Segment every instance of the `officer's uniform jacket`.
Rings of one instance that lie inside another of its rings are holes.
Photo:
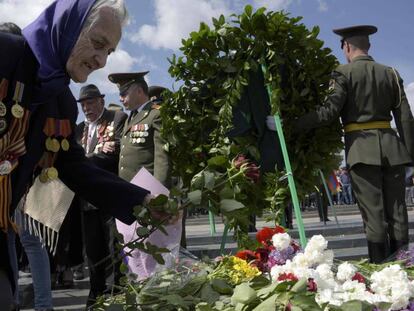
[[[168,188],[170,185],[170,164],[168,155],[164,148],[165,143],[161,136],[161,120],[159,106],[150,102],[145,105],[143,109],[139,112],[130,120],[125,122],[124,128],[121,141],[121,148],[119,166],[119,176],[129,182],[143,166],[156,178]]]
[[[381,166],[386,165],[398,165],[411,163],[414,158],[414,120],[404,91],[402,79],[393,68],[376,63],[371,56],[360,56],[353,59],[351,63],[338,66],[333,73],[330,87],[331,93],[327,98],[323,106],[317,110],[299,118],[295,125],[299,129],[308,129],[328,124],[340,116],[344,126],[353,123],[362,123],[374,121],[391,121],[393,114],[398,133],[392,129],[376,129],[352,131],[345,133],[345,143],[346,161],[350,167],[358,163]]]

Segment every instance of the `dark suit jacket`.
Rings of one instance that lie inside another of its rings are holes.
[[[112,111],[105,109],[103,114],[98,123],[97,129],[92,139],[90,150],[91,151],[85,155],[89,158],[99,167],[117,175],[118,173],[119,156],[120,148],[120,141],[124,124],[128,115],[121,111]],[[99,145],[100,141],[99,132],[105,132],[103,131],[112,132],[113,135],[104,141],[115,142],[115,152],[110,154],[101,152]],[[76,126],[75,136],[77,141],[81,146],[85,127],[85,122],[81,122]],[[113,130],[108,130],[109,126],[113,128]]]

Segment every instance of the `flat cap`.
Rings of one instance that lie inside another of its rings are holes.
[[[105,95],[106,94],[101,94],[99,90],[96,85],[92,84],[88,84],[88,85],[82,87],[79,94],[79,99],[76,101],[79,102],[89,99],[98,97],[102,97],[102,99]]]
[[[144,72],[124,73],[113,73],[108,76],[109,80],[117,85],[121,93],[125,92],[134,82],[143,81],[145,81],[144,76],[150,71],[146,71]]]
[[[333,30],[334,33],[340,36],[344,39],[356,36],[368,36],[377,32],[377,27],[372,25],[358,25],[354,26],[342,28],[334,29]]]

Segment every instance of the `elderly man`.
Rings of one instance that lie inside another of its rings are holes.
[[[122,134],[122,128],[128,115],[120,111],[112,111],[105,109],[105,105],[104,96],[95,85],[90,84],[81,88],[78,101],[87,119],[76,127],[76,138],[78,142],[84,148],[87,157],[91,159],[97,166],[117,175],[118,173],[119,150],[120,138]],[[83,230],[86,254],[88,259],[88,264],[90,275],[90,291],[87,303],[87,307],[91,305],[95,302],[96,298],[104,293],[106,289],[106,280],[107,270],[112,270],[116,279],[119,273],[118,269],[114,268],[111,258],[115,261],[114,254],[114,240],[113,232],[115,228],[114,219],[104,211],[89,203],[81,201],[81,207],[83,218]],[[74,200],[74,202],[79,202],[79,200]]]
[[[345,147],[347,164],[350,170],[351,182],[363,219],[368,243],[368,251],[371,262],[379,263],[385,260],[389,255],[408,243],[408,219],[405,201],[405,165],[412,163],[414,152],[414,120],[404,90],[402,79],[394,68],[378,64],[368,53],[370,47],[369,36],[378,31],[375,26],[364,25],[333,30],[341,37],[341,45],[348,64],[337,67],[333,73],[330,88],[332,92],[325,101],[324,105],[317,110],[299,118],[296,122],[296,130],[307,130],[327,124],[340,117],[345,131]],[[393,114],[398,133],[391,128],[391,113]]]
[[[130,184],[110,173],[95,166],[85,157],[83,149],[76,142],[74,135],[75,123],[78,112],[76,102],[69,88],[71,78],[74,82],[85,82],[90,73],[105,66],[108,55],[114,51],[120,39],[122,27],[126,20],[127,14],[122,0],[74,0],[70,1],[56,0],[32,23],[23,30],[23,38],[8,34],[0,34],[0,289],[0,305],[7,311],[11,302],[10,291],[10,284],[4,276],[8,276],[14,290],[5,234],[11,225],[10,215],[20,201],[33,181],[41,187],[47,187],[49,182],[59,177],[65,184],[84,199],[124,222],[130,224],[135,220],[133,210],[136,205],[144,205],[151,197],[148,191]],[[152,214],[160,218],[159,213]]]

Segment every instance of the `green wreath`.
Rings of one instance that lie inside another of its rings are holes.
[[[268,208],[277,223],[282,210],[290,199],[283,168],[279,167],[276,171],[264,174],[258,179],[260,156],[257,144],[257,133],[254,129],[243,136],[229,138],[229,133],[234,127],[234,111],[248,87],[252,73],[258,73],[265,64],[264,83],[271,87],[270,113],[280,113],[284,124],[284,132],[299,196],[314,191],[314,185],[320,184],[319,176],[315,173],[319,169],[327,173],[339,165],[337,155],[343,148],[341,137],[342,133],[339,121],[329,126],[303,133],[295,134],[289,121],[321,105],[327,94],[331,71],[338,65],[336,59],[318,38],[319,28],[307,29],[305,25],[300,23],[301,17],[292,18],[285,12],[266,12],[265,7],[254,12],[249,4],[241,15],[232,15],[227,19],[222,15],[217,19],[213,17],[213,28],[202,22],[198,32],[191,32],[189,39],[182,39],[182,56],[173,55],[169,72],[178,81],[183,81],[183,85],[168,98],[168,103],[162,106],[163,133],[172,160],[174,175],[180,177],[193,205],[201,205],[214,213],[223,215],[225,223],[234,230],[239,246],[248,247],[247,234],[250,214],[260,215]]]

